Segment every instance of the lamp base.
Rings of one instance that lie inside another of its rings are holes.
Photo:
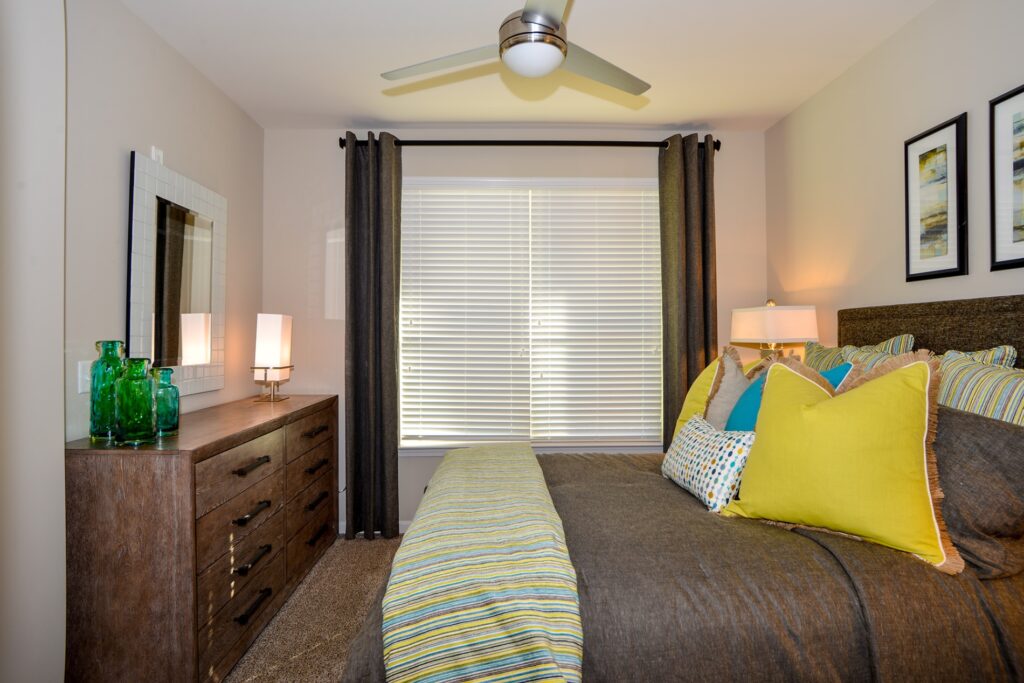
[[[269,394],[262,394],[253,401],[255,402],[279,402],[291,398],[287,395],[279,394],[278,389],[279,382],[273,381],[269,382],[271,390]]]
[[[286,400],[290,398],[290,396],[281,394],[274,395],[270,394],[261,394],[258,398],[254,399],[254,402],[278,402]]]
[[[782,344],[771,342],[773,343],[762,343],[760,349],[760,358],[764,359],[778,353],[782,353],[783,349]]]

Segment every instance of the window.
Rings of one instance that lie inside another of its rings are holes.
[[[538,446],[661,447],[661,308],[658,197],[656,181],[526,181],[406,179],[403,192],[400,315],[400,405],[402,446],[439,445],[486,441],[529,441]]]

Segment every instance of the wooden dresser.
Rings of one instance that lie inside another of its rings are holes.
[[[327,548],[338,538],[337,396],[294,396],[279,403],[256,403],[250,398],[182,415],[179,436],[140,449],[94,446],[87,438],[66,444],[67,580],[67,638],[66,679],[73,681],[202,681],[223,679]]]

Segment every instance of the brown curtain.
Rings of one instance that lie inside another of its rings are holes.
[[[667,139],[659,154],[659,175],[662,283],[663,365],[663,448],[668,449],[686,391],[698,375],[717,354],[717,317],[714,185],[714,141],[712,135],[705,135],[702,146],[696,133],[685,137],[675,135]]]
[[[354,133],[346,132],[346,366],[345,413],[346,437],[346,538],[354,538],[360,531],[370,540],[379,532],[385,538],[398,536],[398,323],[400,244],[401,157],[396,138],[390,134],[368,135],[368,144],[358,145]]]

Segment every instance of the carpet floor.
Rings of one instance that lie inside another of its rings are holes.
[[[343,673],[350,645],[380,588],[388,579],[392,560],[401,540],[396,538],[370,541],[338,539],[316,565],[226,679],[226,683],[285,681],[301,682],[338,681]]]

